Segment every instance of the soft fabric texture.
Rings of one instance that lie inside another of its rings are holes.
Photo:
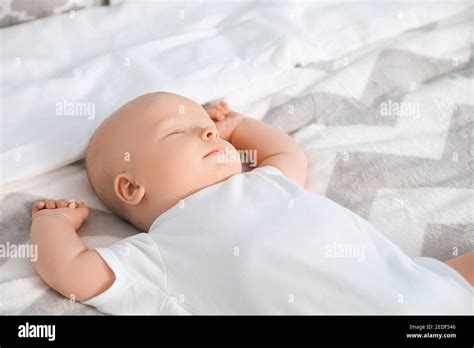
[[[0,243],[28,244],[31,205],[36,199],[63,198],[84,201],[91,207],[91,215],[77,233],[89,247],[107,247],[119,240],[140,233],[134,227],[111,214],[100,202],[89,185],[84,167],[80,159],[92,131],[108,113],[131,98],[150,91],[165,90],[181,94],[200,102],[225,98],[232,108],[254,118],[262,120],[291,134],[304,150],[309,160],[308,190],[332,200],[364,218],[411,257],[426,256],[442,261],[474,250],[474,224],[471,144],[473,105],[472,5],[468,3],[364,3],[299,3],[240,2],[232,4],[165,2],[156,5],[135,1],[135,5],[108,7],[92,7],[81,10],[72,22],[68,13],[1,29],[0,36],[5,54],[1,61],[2,94],[1,190]],[[100,314],[93,307],[71,302],[48,287],[33,270],[29,259],[6,256],[0,260],[0,314]],[[55,114],[56,103],[95,105],[95,116]],[[184,8],[184,20],[178,17]]]
[[[426,260],[416,263],[366,221],[354,213],[324,197],[312,193],[295,184],[274,167],[267,166],[245,173],[235,175],[225,181],[205,188],[181,201],[155,220],[148,233],[141,233],[118,242],[109,247],[96,249],[117,276],[114,284],[103,293],[84,302],[110,314],[337,314],[466,314],[472,312],[473,290],[468,282],[439,261],[432,263]]]
[[[85,7],[92,6],[107,5],[108,0],[25,0],[3,0],[0,4],[0,27],[2,27],[17,24],[48,16],[60,14],[66,12],[70,12],[70,16],[73,21],[75,18],[75,13],[70,11],[78,10]]]
[[[427,12],[425,4],[407,3],[378,6],[366,4],[350,4],[330,5],[323,3],[310,3],[299,6],[295,3],[250,1],[226,2],[210,2],[182,1],[172,2],[134,1],[123,5],[108,7],[100,6],[83,9],[74,20],[65,14],[2,29],[0,37],[5,54],[1,62],[3,114],[13,116],[2,119],[4,132],[0,148],[0,160],[3,167],[0,173],[0,183],[4,184],[27,178],[59,168],[82,158],[89,138],[98,125],[115,109],[129,100],[151,91],[163,90],[184,95],[198,102],[206,102],[213,98],[225,97],[237,89],[247,88],[250,84],[302,64],[310,63],[316,60],[332,60],[378,41],[451,15],[465,8],[466,4],[436,4]],[[399,19],[400,12],[410,16]]]

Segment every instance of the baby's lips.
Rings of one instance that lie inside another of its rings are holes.
[[[204,157],[205,158],[214,153],[214,152],[218,152],[215,154],[219,154],[223,152],[224,150],[222,146],[221,145],[217,145],[213,147],[212,150],[207,153]]]

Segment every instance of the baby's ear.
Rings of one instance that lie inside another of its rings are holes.
[[[115,177],[114,182],[114,190],[116,195],[120,199],[125,203],[133,205],[139,204],[143,198],[145,194],[145,187],[136,183],[131,175],[127,173],[120,173]]]

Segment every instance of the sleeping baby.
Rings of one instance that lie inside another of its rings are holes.
[[[35,202],[32,213],[31,242],[38,245],[38,257],[33,266],[41,278],[52,288],[64,296],[95,307],[102,312],[112,314],[444,314],[473,314],[474,253],[464,254],[445,263],[426,257],[412,259],[365,220],[349,210],[322,196],[306,190],[307,160],[303,151],[289,135],[264,123],[231,110],[224,101],[204,108],[198,103],[177,94],[158,92],[138,97],[118,109],[99,126],[90,140],[85,160],[89,180],[98,197],[113,212],[143,232],[116,242],[108,247],[89,249],[76,233],[90,212],[84,203],[64,200],[50,200]],[[257,154],[251,171],[242,171],[243,154],[250,151]]]

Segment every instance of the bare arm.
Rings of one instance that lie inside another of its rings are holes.
[[[257,154],[257,166],[260,167],[267,165],[273,166],[277,168],[293,181],[303,187],[306,185],[307,173],[307,159],[305,153],[293,139],[285,133],[263,122],[250,118],[246,118],[242,115],[238,113],[230,111],[225,101],[211,106],[207,110],[211,118],[215,121],[222,138],[229,141],[235,146],[237,150],[256,150]]]
[[[79,301],[83,301],[101,293],[111,286],[114,280],[113,272],[97,252],[88,249],[86,245],[81,241],[76,232],[87,217],[89,212],[87,207],[81,203],[74,208],[68,206],[68,202],[64,200],[54,201],[38,202],[33,207],[31,231],[31,242],[38,247],[38,257],[33,266],[41,278],[52,288],[66,297],[72,297]]]
[[[277,168],[293,181],[303,187],[306,185],[307,171],[307,161],[305,153],[293,139],[285,133],[263,122],[249,118],[244,118],[236,128],[231,137],[231,142],[238,150],[243,149],[255,149],[257,153],[257,166],[260,167],[267,165],[273,166]]]
[[[454,269],[459,273],[474,287],[474,252],[470,252],[461,256],[458,256],[447,261],[445,263]]]

